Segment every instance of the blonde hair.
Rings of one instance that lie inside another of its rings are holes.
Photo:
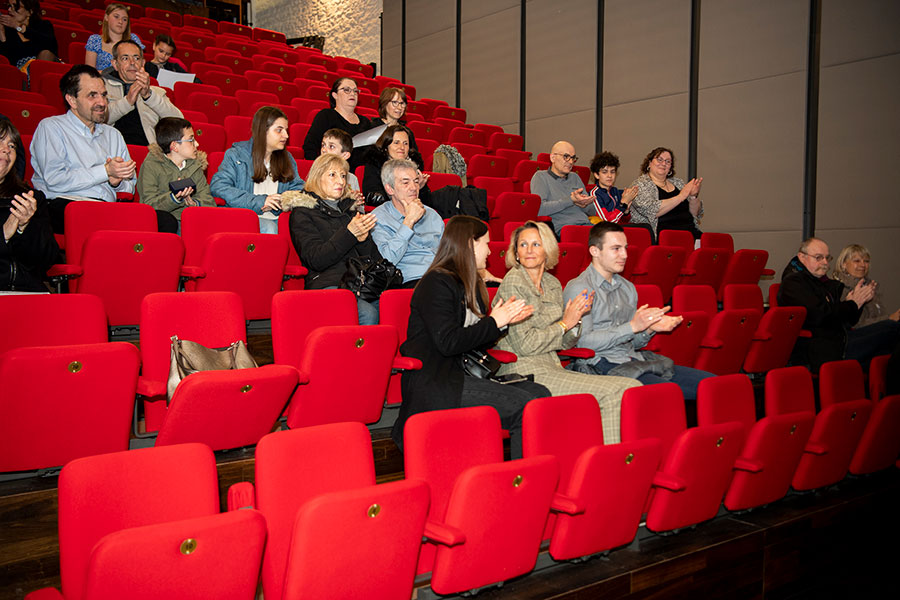
[[[528,221],[516,229],[511,237],[510,243],[505,256],[505,262],[508,269],[513,267],[518,263],[516,251],[520,234],[527,229],[536,229],[539,233],[546,256],[545,269],[551,269],[558,264],[559,254],[559,247],[555,236],[549,227],[543,222]]]
[[[122,35],[122,40],[131,40],[131,18],[127,7],[122,4],[113,3],[106,6],[105,17],[102,22],[102,32],[101,36],[103,43],[108,43],[112,42],[109,33],[108,19],[106,18],[113,12],[117,10],[124,10],[128,16],[126,28]]]
[[[871,259],[870,254],[866,247],[858,244],[850,244],[842,249],[838,256],[834,266],[833,278],[837,279],[840,273],[845,273],[844,264],[856,256],[861,256],[863,260],[870,261]]]
[[[320,184],[322,178],[330,169],[337,168],[343,170],[345,174],[349,173],[349,164],[341,156],[332,154],[322,154],[315,159],[310,169],[305,185],[306,190],[313,193],[322,198],[326,198]],[[349,184],[346,184],[340,199],[347,198],[351,192]]]

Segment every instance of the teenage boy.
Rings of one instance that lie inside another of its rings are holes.
[[[137,182],[137,192],[142,203],[149,204],[159,211],[167,211],[180,221],[183,209],[189,206],[215,206],[204,171],[207,165],[206,153],[199,151],[191,123],[183,118],[167,117],[160,120],[155,127],[157,143],[150,146],[148,154],[141,166]],[[169,184],[189,178],[194,183],[173,194]]]
[[[617,176],[617,171],[620,165],[619,158],[611,152],[604,151],[594,156],[590,165],[590,170],[596,180],[596,187],[588,194],[584,194],[582,189],[575,193],[581,199],[590,199],[597,214],[596,218],[591,216],[591,222],[607,221],[617,223],[625,223],[630,221],[630,204],[636,196],[638,191],[636,185],[621,191],[614,186]]]

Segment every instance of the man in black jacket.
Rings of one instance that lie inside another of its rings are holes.
[[[862,306],[873,297],[875,283],[861,280],[844,301],[840,300],[843,283],[826,278],[829,263],[832,259],[827,245],[823,240],[812,237],[803,242],[796,256],[789,263],[782,274],[782,280],[778,295],[778,304],[784,306],[804,306],[807,312],[804,328],[812,332],[812,338],[799,338],[792,357],[793,364],[806,364],[815,372],[825,362],[844,359],[857,359],[866,367],[873,356],[893,352],[897,344],[895,328],[885,326],[881,322],[857,329],[852,329],[860,317]]]

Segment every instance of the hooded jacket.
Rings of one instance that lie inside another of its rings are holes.
[[[251,140],[234,143],[231,148],[227,150],[217,171],[213,176],[209,186],[214,197],[222,198],[228,207],[251,208],[258,214],[262,214],[262,208],[266,200],[266,195],[253,193],[254,185],[253,178],[253,163],[251,153]],[[293,157],[288,153],[289,160],[294,170],[294,179],[289,182],[278,182],[278,194],[290,190],[302,190],[305,183],[299,176],[297,165]]]
[[[158,144],[150,144],[149,152],[142,164],[138,175],[137,192],[142,203],[147,204],[158,210],[169,212],[180,221],[181,213],[186,206],[183,201],[176,201],[170,191],[168,183],[187,178],[192,179],[196,185],[192,198],[202,206],[215,206],[205,172],[208,164],[206,152],[197,151],[197,158],[187,160],[184,169],[179,169],[163,152]]]
[[[333,209],[314,193],[303,191],[282,201],[283,210],[290,210],[290,236],[302,263],[309,271],[305,280],[305,289],[320,289],[339,286],[347,267],[346,260],[352,256],[369,256],[377,260],[381,255],[371,235],[361,242],[346,228],[354,214],[350,210],[354,202],[353,198],[345,198],[338,203],[338,209]]]
[[[137,109],[145,136],[149,144],[156,143],[155,126],[162,117],[174,117],[183,118],[183,114],[168,98],[163,88],[150,85],[151,95],[146,101],[140,95],[133,106],[125,97],[127,93],[126,86],[119,76],[118,72],[111,66],[104,70],[102,74],[108,92],[109,110],[108,124],[113,125],[121,118],[131,111]]]

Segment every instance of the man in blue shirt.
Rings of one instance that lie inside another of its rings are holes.
[[[442,219],[436,211],[422,204],[418,197],[420,176],[416,166],[411,160],[394,160],[386,161],[382,169],[381,179],[390,200],[373,209],[378,220],[371,234],[382,256],[398,267],[403,274],[404,287],[413,287],[432,263],[444,228]]]
[[[136,163],[131,159],[122,135],[114,128],[106,125],[108,104],[106,86],[98,71],[87,65],[76,65],[63,76],[60,82],[60,89],[70,109],[66,114],[46,118],[39,123],[31,143],[32,164],[35,172],[31,182],[50,199],[51,219],[56,232],[61,233],[65,205],[71,200],[87,198],[115,203],[117,192],[133,193],[136,177]]]

